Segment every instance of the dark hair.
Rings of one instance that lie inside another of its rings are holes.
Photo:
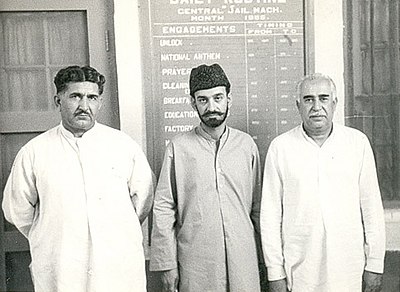
[[[100,96],[103,92],[105,80],[105,77],[101,74],[95,69],[89,66],[82,66],[84,67],[76,66],[69,66],[58,71],[54,79],[54,83],[56,87],[58,94],[67,88],[68,83],[75,82],[84,82],[86,81],[96,83],[98,86]]]

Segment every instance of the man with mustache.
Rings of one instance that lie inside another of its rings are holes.
[[[373,153],[367,137],[358,130],[332,123],[337,101],[335,84],[330,77],[319,74],[312,74],[301,80],[298,85],[298,98],[296,102],[302,121],[301,125],[275,138],[268,149],[265,167],[261,208],[261,235],[271,292],[302,292],[306,291],[325,292],[332,291],[349,292],[364,291],[368,292],[381,291],[385,249],[385,236],[384,215]]]
[[[32,259],[31,270],[35,291],[81,292],[118,291],[146,292],[145,262],[142,244],[141,222],[146,218],[151,208],[153,199],[153,175],[146,158],[140,147],[125,134],[95,121],[102,105],[102,96],[105,80],[104,76],[91,67],[70,66],[59,71],[54,80],[57,91],[54,101],[61,114],[61,124],[29,141],[19,152],[15,160],[4,191],[3,208],[6,219],[17,227],[29,240]]]
[[[201,121],[199,125],[189,132],[174,137],[167,147],[156,193],[153,211],[153,226],[151,242],[151,253],[150,270],[161,272],[164,291],[180,292],[199,291],[231,292],[260,291],[258,253],[260,249],[259,240],[260,172],[259,155],[256,145],[249,135],[225,125],[232,102],[230,91],[230,83],[222,68],[217,63],[210,66],[204,64],[192,69],[189,82],[192,108],[197,111]]]

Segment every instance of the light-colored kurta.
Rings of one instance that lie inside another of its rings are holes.
[[[260,171],[258,150],[250,136],[242,132],[228,127],[221,138],[218,149],[215,141],[199,126],[190,132],[175,137],[167,147],[157,189],[153,211],[153,225],[150,270],[167,270],[179,267],[180,278],[179,292],[204,292],[208,291],[227,292],[260,291],[256,238],[256,232],[258,232],[260,199]]]
[[[269,280],[283,279],[287,275],[288,287],[295,292],[317,291],[346,292],[361,291],[362,276],[364,269],[373,272],[382,273],[385,250],[385,237],[384,216],[373,154],[367,137],[358,130],[334,124],[332,133],[321,147],[308,137],[301,126],[279,136],[272,142],[268,151],[265,167],[261,211],[261,230],[263,247]]]
[[[124,133],[98,123],[80,138],[74,138],[72,134],[60,125],[44,133],[27,143],[17,155],[4,191],[3,209],[6,219],[16,226],[29,240],[32,258],[31,269],[35,290],[39,292],[138,291],[146,291],[145,264],[142,243],[142,235],[138,214],[143,218],[150,210],[153,197],[153,180],[152,173],[145,156],[138,145]]]

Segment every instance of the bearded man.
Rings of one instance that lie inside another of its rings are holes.
[[[255,143],[249,135],[226,125],[228,113],[232,103],[230,91],[230,83],[222,68],[217,63],[210,66],[204,65],[192,69],[189,82],[192,107],[197,111],[201,121],[199,125],[189,132],[181,134],[173,138],[167,147],[155,197],[153,218],[152,244],[150,269],[154,271],[162,271],[161,275],[164,291],[213,291],[224,292],[260,291],[259,272],[259,247],[260,169],[259,154]]]

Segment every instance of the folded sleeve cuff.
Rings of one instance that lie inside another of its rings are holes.
[[[173,269],[177,268],[177,264],[176,262],[162,263],[157,263],[151,260],[150,261],[149,270],[152,271],[164,271]]]
[[[270,281],[274,281],[279,280],[286,278],[286,273],[283,266],[279,266],[277,267],[267,267],[268,280]]]
[[[370,259],[367,259],[365,270],[370,272],[382,274],[384,270],[384,259],[368,258]]]

